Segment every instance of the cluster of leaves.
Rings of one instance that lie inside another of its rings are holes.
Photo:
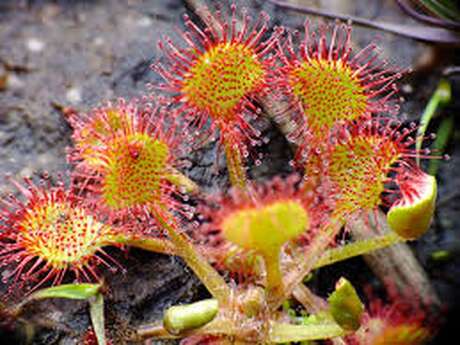
[[[406,127],[397,119],[396,82],[402,74],[380,60],[374,43],[357,52],[352,50],[350,25],[321,26],[316,33],[306,21],[303,36],[280,27],[270,30],[268,16],[263,13],[253,22],[244,9],[240,14],[232,4],[228,14],[203,9],[204,29],[185,15],[184,45],[177,44],[167,37],[158,44],[164,53],[163,62],[152,66],[165,82],[153,86],[154,91],[143,99],[108,103],[85,114],[73,113],[67,118],[73,130],[73,144],[67,158],[74,167],[68,188],[60,179],[56,184],[46,177],[39,187],[27,178],[22,184],[11,180],[23,197],[11,195],[0,201],[0,266],[8,268],[1,275],[9,288],[7,296],[30,296],[16,310],[31,299],[52,297],[75,298],[91,297],[91,312],[95,333],[85,338],[84,343],[105,343],[100,285],[65,285],[57,290],[36,290],[46,284],[58,286],[72,273],[78,283],[100,281],[99,267],[124,268],[104,251],[105,246],[131,246],[182,257],[211,293],[212,299],[167,309],[162,324],[147,325],[135,332],[132,340],[150,338],[185,338],[184,343],[280,343],[329,339],[334,343],[365,344],[401,343],[418,344],[430,336],[419,311],[401,309],[395,301],[386,306],[374,302],[367,311],[350,282],[341,278],[327,301],[315,296],[303,283],[304,278],[315,268],[420,236],[428,229],[436,197],[436,180],[421,170],[415,162],[416,157],[429,157],[429,151],[415,147],[416,125]],[[248,159],[260,160],[256,148],[265,142],[257,124],[268,112],[282,126],[296,153],[293,163],[299,174],[261,182],[250,181],[247,173]],[[198,186],[180,171],[187,165],[183,159],[190,150],[217,137],[226,158],[232,188],[217,195],[202,197]],[[356,218],[389,223],[391,231],[381,224],[369,231],[369,239],[341,245],[334,240],[344,227]],[[293,297],[302,305],[302,317],[282,309],[281,305]],[[185,200],[200,193],[198,210]],[[232,282],[225,281],[221,272],[231,272]],[[381,217],[379,207],[388,208],[387,219]],[[270,109],[259,109],[261,102]]]

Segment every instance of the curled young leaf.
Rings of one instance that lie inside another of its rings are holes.
[[[185,305],[183,305],[170,307],[164,314],[163,323],[166,330],[172,334],[179,334],[182,332],[198,328],[213,320],[218,311],[218,301],[215,299],[208,299],[194,303]]]
[[[405,239],[414,239],[419,237],[425,233],[428,229],[434,212],[437,193],[437,183],[435,177],[429,175],[421,172],[418,176],[413,177],[413,180],[408,180],[403,183],[411,186],[406,186],[401,190],[411,190],[411,193],[403,196],[400,200],[391,207],[387,215],[388,223],[392,230]]]
[[[359,328],[362,315],[364,311],[364,307],[356,291],[350,282],[342,276],[336,284],[336,290],[329,296],[328,300],[330,307],[330,312],[334,320],[345,330],[354,331]]]

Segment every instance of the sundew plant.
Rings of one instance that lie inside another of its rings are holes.
[[[337,23],[328,25],[306,21],[302,31],[273,26],[265,12],[254,18],[244,9],[232,4],[217,10],[201,8],[199,21],[184,15],[180,39],[165,37],[158,42],[162,55],[151,67],[161,81],[150,85],[141,99],[109,101],[85,113],[73,113],[66,117],[73,132],[67,159],[72,168],[56,181],[47,176],[40,182],[8,180],[20,193],[3,197],[0,203],[0,265],[7,290],[0,307],[5,315],[20,315],[26,304],[35,299],[52,298],[89,299],[93,327],[79,339],[82,344],[120,344],[157,339],[178,339],[183,344],[423,344],[435,333],[422,292],[412,290],[413,300],[404,299],[392,287],[390,275],[384,281],[390,289],[385,299],[359,294],[351,281],[342,277],[327,291],[314,293],[305,282],[318,268],[421,237],[430,227],[437,194],[437,179],[422,170],[415,159],[438,158],[416,145],[418,125],[404,123],[399,116],[398,82],[405,70],[383,60],[374,42],[360,49],[352,44],[352,24]],[[172,306],[163,311],[163,320],[135,327],[115,337],[109,326],[104,327],[102,270],[109,269],[121,275],[130,267],[112,258],[106,248],[115,246],[122,250],[129,247],[180,257],[209,291],[209,298],[189,304]],[[292,148],[294,173],[258,181],[250,179],[251,162],[270,159],[270,153],[261,156],[257,149],[266,141],[258,123],[267,119],[266,107],[272,107],[274,125],[289,123],[282,131]],[[229,186],[209,195],[185,174],[185,155],[214,140],[227,165]],[[356,223],[365,228],[365,238],[353,239]]]

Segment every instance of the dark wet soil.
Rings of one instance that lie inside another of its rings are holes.
[[[70,130],[65,121],[63,111],[67,106],[83,112],[105,101],[123,97],[139,97],[147,92],[146,84],[156,78],[148,66],[159,57],[156,41],[165,34],[177,39],[180,19],[186,8],[181,0],[78,1],[4,0],[0,2],[0,176],[8,173],[17,178],[40,174],[45,170],[54,175],[69,168],[65,161],[66,148],[70,143]],[[105,277],[111,292],[106,302],[110,322],[135,325],[159,319],[164,308],[172,304],[195,300],[207,294],[179,259],[132,250],[126,253],[115,250],[113,254],[127,269],[127,274],[107,273]],[[460,264],[460,202],[460,151],[455,147],[460,141],[459,122],[457,115],[455,132],[448,150],[452,160],[441,164],[440,175],[439,205],[432,230],[412,247],[429,274],[444,304],[451,310],[459,306]],[[395,65],[414,70],[402,82],[402,94],[406,100],[401,111],[405,119],[417,120],[446,67],[460,64],[460,51],[449,47],[437,48],[394,35],[355,26],[354,43],[362,47],[376,36],[384,56]],[[77,337],[89,326],[86,304],[69,301],[48,301],[37,304],[29,313],[30,318],[54,325],[52,330],[41,330],[34,339],[32,344],[75,344]],[[262,126],[270,142],[261,149],[265,157],[262,166],[251,168],[252,175],[259,179],[290,171],[289,162],[291,155],[287,143],[277,130],[267,122]],[[222,161],[215,165],[216,146],[210,145],[189,157],[192,165],[187,174],[209,192],[229,186]],[[391,2],[382,0],[364,1],[334,1],[335,10],[374,19],[412,23]],[[301,28],[304,16],[276,9],[262,1],[235,1],[247,6],[255,13],[263,9],[270,13],[273,24]],[[443,116],[459,114],[460,108],[460,77],[452,76],[454,97],[451,105],[443,111]],[[444,261],[433,261],[431,254],[440,249],[450,250],[452,256]],[[21,344],[24,340],[9,338],[0,331],[1,344]],[[0,191],[5,194],[12,188],[0,177]],[[440,120],[436,120],[431,128],[434,132]],[[354,270],[354,263],[348,269]]]

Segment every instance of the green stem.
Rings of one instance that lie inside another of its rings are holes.
[[[420,123],[419,127],[417,131],[416,146],[417,155],[416,159],[417,165],[420,165],[420,158],[418,153],[421,149],[423,141],[424,136],[428,126],[431,120],[434,116],[438,108],[444,106],[450,102],[451,98],[451,87],[450,83],[446,80],[442,79],[439,83],[437,88],[430,99],[421,117]]]
[[[310,340],[316,340],[327,339],[346,335],[346,332],[341,327],[331,320],[322,320],[318,322],[305,325],[297,325],[282,323],[276,323],[272,325],[269,336],[269,343],[279,343],[298,342]]]
[[[290,266],[288,273],[284,278],[284,290],[282,294],[272,301],[270,301],[270,309],[275,310],[279,308],[285,299],[289,298],[296,286],[302,283],[304,278],[313,268],[317,259],[326,248],[341,228],[342,222],[331,220],[331,223],[327,226],[320,230],[318,234],[305,250],[294,258],[294,262]]]
[[[455,125],[454,116],[449,116],[442,121],[437,131],[436,135],[436,139],[432,146],[432,150],[439,155],[443,155],[446,147],[455,130]],[[428,172],[431,176],[436,176],[441,162],[439,159],[434,159],[429,161]]]
[[[136,336],[129,340],[141,342],[140,341],[151,338],[162,339],[176,339],[181,336],[170,334],[164,327],[162,322],[155,322],[157,323],[143,325],[139,327],[136,331]]]
[[[318,261],[315,262],[313,269],[315,269],[335,263],[341,261],[387,247],[400,242],[405,242],[405,240],[394,232],[390,232],[380,236],[368,239],[361,240],[328,250],[321,255]]]
[[[271,251],[268,253],[261,253],[264,259],[266,272],[266,286],[268,293],[269,299],[276,298],[282,294],[284,290],[283,285],[283,277],[281,272],[280,263],[280,247],[275,250]]]
[[[238,149],[233,147],[232,141],[225,137],[224,138],[224,145],[227,165],[230,181],[232,186],[237,187],[243,189],[246,187],[247,182],[247,178],[245,170],[242,162],[241,155]]]
[[[156,211],[153,211],[155,217],[167,232],[172,242],[176,248],[176,254],[182,257],[187,264],[194,272],[200,280],[206,287],[213,296],[222,306],[228,304],[231,296],[231,291],[223,278],[219,274],[195,249],[188,239],[181,233],[177,232],[173,222],[168,220],[174,219],[165,210],[164,214],[160,214]]]

